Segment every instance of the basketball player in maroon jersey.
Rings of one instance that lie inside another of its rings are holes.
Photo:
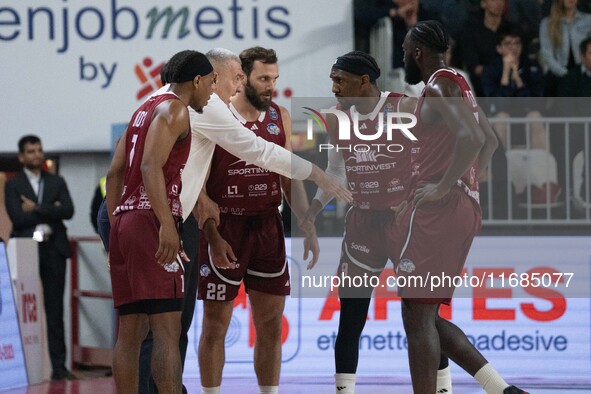
[[[210,262],[208,250],[210,246],[202,238],[200,252],[200,272],[198,298],[204,300],[203,326],[199,346],[200,373],[203,393],[219,393],[224,362],[224,341],[233,310],[233,302],[243,281],[249,297],[253,322],[256,329],[256,338],[254,348],[254,363],[260,393],[277,393],[281,366],[281,330],[285,298],[290,292],[290,279],[287,265],[283,224],[278,208],[284,195],[296,215],[303,216],[308,207],[302,183],[246,163],[218,146],[214,153],[206,189],[210,198],[218,204],[220,212],[219,232],[231,246],[237,258],[236,269],[221,270]],[[255,47],[244,50],[240,55],[243,70],[246,76],[246,85],[232,99],[230,108],[236,118],[256,135],[290,150],[291,120],[287,110],[272,102],[273,91],[279,74],[275,50]],[[311,231],[306,237],[316,260],[319,251],[315,232]]]
[[[406,229],[407,235],[397,268],[398,276],[419,276],[423,278],[444,274],[453,277],[461,272],[472,241],[481,224],[481,213],[478,197],[478,176],[483,174],[498,143],[486,118],[478,106],[467,82],[456,72],[445,64],[445,52],[448,46],[447,33],[438,21],[423,21],[410,28],[403,45],[406,76],[408,84],[416,84],[422,81],[426,83],[415,112],[419,122],[413,131],[422,147],[413,165],[416,170],[410,203],[401,220]],[[436,372],[441,351],[478,380],[488,394],[525,393],[514,386],[509,386],[470,342],[462,331],[452,323],[439,317],[439,304],[450,302],[454,288],[438,288],[434,291],[419,286],[398,288],[402,301],[402,316],[408,340],[408,352],[413,388],[416,393],[434,393],[436,388]]]
[[[409,191],[412,171],[410,158],[420,145],[405,137],[399,132],[394,132],[390,141],[384,132],[369,145],[369,141],[360,139],[354,131],[353,118],[357,116],[357,127],[360,133],[367,135],[375,134],[382,116],[384,128],[387,123],[387,114],[391,112],[413,113],[417,100],[397,93],[380,92],[375,81],[380,77],[380,70],[373,56],[362,52],[354,51],[337,58],[331,69],[332,90],[339,102],[337,108],[346,112],[351,122],[351,140],[340,141],[337,132],[336,117],[327,115],[329,135],[332,144],[342,149],[328,149],[328,173],[347,183],[354,197],[353,207],[348,211],[345,220],[345,229],[338,275],[379,277],[389,259],[396,264],[400,255],[402,235],[396,222],[396,212],[404,207]],[[374,289],[370,287],[339,287],[340,309],[339,328],[335,344],[335,384],[339,393],[347,394],[354,393],[359,354],[359,340],[366,322],[371,298]],[[319,190],[311,204],[305,219],[312,221],[332,197]],[[443,356],[438,389],[452,390],[447,358]],[[410,119],[403,119],[400,123],[408,123]],[[374,147],[366,151],[365,146]]]
[[[159,391],[165,393],[181,393],[181,371],[179,345],[180,321],[184,291],[184,270],[181,255],[185,256],[180,243],[177,224],[183,214],[179,198],[181,187],[181,173],[189,153],[191,139],[188,106],[200,111],[208,102],[215,79],[212,66],[204,55],[195,51],[181,51],[170,59],[170,89],[150,98],[136,110],[131,119],[122,142],[118,144],[107,178],[107,204],[110,214],[110,270],[114,305],[120,316],[118,338],[114,350],[113,369],[117,392],[122,393],[138,392],[138,362],[141,343],[150,329],[154,337],[152,367],[152,375]]]

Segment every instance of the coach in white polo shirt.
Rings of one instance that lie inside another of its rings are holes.
[[[185,219],[194,208],[205,181],[216,144],[235,156],[247,162],[293,179],[314,181],[319,187],[343,200],[350,201],[352,195],[334,179],[315,165],[293,154],[279,145],[267,142],[244,127],[233,115],[228,107],[231,97],[242,87],[244,78],[239,57],[231,51],[219,48],[209,51],[207,55],[218,74],[213,93],[207,105],[200,114],[190,108],[190,118],[192,133],[191,150],[182,177],[181,202]]]

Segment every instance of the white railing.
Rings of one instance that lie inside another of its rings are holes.
[[[499,168],[499,162],[492,162],[488,169],[488,182],[481,182],[484,225],[591,225],[591,202],[589,154],[590,144],[589,137],[591,118],[571,117],[548,117],[532,120],[531,118],[489,119],[493,126],[506,122],[507,128],[507,144],[505,152],[507,160],[506,177]],[[545,149],[533,149],[531,145],[533,123],[543,127],[545,142]],[[525,132],[524,145],[511,145],[512,135],[518,127],[520,132]]]

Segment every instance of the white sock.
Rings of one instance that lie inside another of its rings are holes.
[[[437,379],[436,394],[452,394],[451,369],[449,365],[445,368],[437,371]]]
[[[278,387],[280,386],[260,386],[259,384],[259,394],[278,394]]]
[[[487,394],[503,394],[504,389],[509,386],[492,365],[488,363],[480,369],[474,376],[474,377],[480,384]]]
[[[203,387],[202,385],[201,389],[201,393],[204,394],[220,394],[220,386],[214,387]]]
[[[355,392],[356,374],[342,373],[337,373],[334,375],[335,379],[336,393],[339,394],[354,394]]]

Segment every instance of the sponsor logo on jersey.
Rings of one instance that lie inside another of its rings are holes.
[[[211,272],[211,270],[208,265],[204,264],[200,267],[200,273],[201,277],[207,277]]]
[[[367,127],[366,123],[363,123],[359,128],[360,130],[367,129]]]
[[[254,124],[250,129],[254,131],[254,130],[258,130],[258,128],[256,124]]]
[[[280,131],[281,131],[277,124],[273,123],[269,123],[267,126],[267,130],[270,134],[275,135],[279,135]]]
[[[414,271],[416,267],[412,261],[413,260],[407,259],[402,259],[399,264],[397,268],[397,271],[401,271],[403,272],[410,273]]]
[[[396,162],[391,163],[371,164],[361,165],[346,166],[346,172],[369,173],[376,173],[382,171],[393,170],[396,166]]]
[[[348,157],[345,161],[355,160],[356,163],[371,162],[377,162],[380,157],[393,158],[393,157],[385,154],[379,153],[375,151],[356,151],[353,156]]]
[[[269,112],[269,116],[271,120],[277,120],[278,118],[278,114],[276,110],[272,107],[270,107],[268,111]]]
[[[268,187],[268,185],[264,183],[260,184],[252,184],[248,186],[249,191],[259,192],[266,191]]]
[[[370,249],[365,245],[362,245],[351,242],[351,249],[359,251],[365,253],[370,253]]]
[[[391,193],[394,192],[402,191],[404,190],[404,186],[401,184],[401,180],[397,178],[393,178],[388,184],[387,192]]]
[[[228,176],[241,175],[249,176],[266,174],[270,172],[269,170],[254,166],[250,166],[252,167],[247,167],[235,169],[228,169],[227,172]],[[240,163],[244,163],[246,166],[246,162],[243,160],[238,160],[228,165],[231,167],[237,165]]]
[[[369,181],[365,182],[360,182],[359,184],[360,188],[365,189],[375,189],[380,187],[378,186],[380,186],[378,181]]]
[[[230,208],[230,213],[234,215],[243,215],[245,211],[245,208]]]

